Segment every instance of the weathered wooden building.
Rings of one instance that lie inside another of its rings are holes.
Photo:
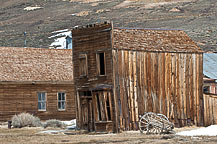
[[[121,130],[138,130],[139,115],[150,111],[165,114],[170,120],[174,122],[176,126],[183,126],[192,124],[203,125],[203,108],[202,104],[203,98],[202,86],[203,82],[203,57],[202,50],[188,37],[186,33],[180,30],[133,29],[125,28],[113,28],[112,23],[105,23],[103,24],[96,24],[78,27],[72,30],[73,53],[74,71],[74,76],[76,95],[76,99],[77,123],[79,128],[91,131],[110,131],[117,132]]]
[[[217,54],[215,53],[204,53],[203,56],[204,57],[203,60],[203,68],[204,66],[203,70],[204,78],[203,84],[204,88],[204,93],[217,94]]]
[[[72,56],[72,51],[70,50],[41,49],[39,48],[24,48],[4,47],[0,47],[0,121],[10,120],[14,114],[18,114],[22,112],[27,112],[38,116],[42,119],[60,119],[67,120],[75,118],[76,114],[75,107],[74,94]]]

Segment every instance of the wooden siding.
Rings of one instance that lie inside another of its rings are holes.
[[[88,26],[84,28],[78,29],[74,29],[72,30],[73,52],[73,62],[74,66],[73,70],[74,74],[74,78],[76,94],[76,109],[77,113],[76,117],[78,126],[80,129],[82,126],[82,115],[84,115],[81,110],[81,106],[82,106],[78,91],[80,90],[85,91],[89,91],[93,88],[100,84],[108,84],[112,85],[112,43],[111,38],[112,28],[112,24],[104,24],[102,25],[98,25]],[[97,53],[99,53],[100,52],[104,52],[105,56],[105,72],[106,74],[102,76],[98,74],[97,63]],[[80,65],[79,60],[79,55],[81,54],[86,54],[87,56],[87,76],[80,76],[79,73],[79,69]]]
[[[76,114],[75,108],[74,93],[74,85],[72,84],[0,84],[0,121],[6,121],[11,119],[11,118],[14,114],[18,114],[22,112],[27,112],[35,115],[39,117],[44,120],[47,119],[53,119],[70,120],[75,118]],[[46,111],[38,111],[38,99],[37,92],[46,92],[47,94],[47,98]],[[57,93],[59,92],[65,92],[66,94],[66,110],[64,111],[58,111],[57,104]]]
[[[204,102],[203,100],[204,108],[204,126],[208,126],[210,125],[217,124],[217,95],[211,94],[203,94],[203,96]]]
[[[111,24],[106,24],[108,25],[104,25],[101,27],[96,27],[98,26],[85,28],[84,29],[72,30],[73,44],[73,54],[74,74],[75,82],[77,89],[86,88],[93,88],[98,84],[112,84],[112,58],[111,43]],[[97,62],[96,58],[98,52],[103,52],[105,53],[106,75],[104,76],[99,76],[97,68]],[[87,76],[80,76],[79,73],[79,55],[82,54],[87,54],[87,66],[88,68],[87,73],[88,71]]]
[[[125,50],[117,50],[113,49],[113,64],[114,90],[115,106],[118,117],[116,120],[117,125],[116,128],[120,127],[123,130],[134,130],[138,129],[139,116],[147,112],[163,113],[165,115],[179,127],[194,124],[199,125],[203,125],[203,114],[202,112],[203,108],[202,104],[203,98],[202,91],[203,75],[202,54],[186,53],[176,53],[154,52],[149,52]]]

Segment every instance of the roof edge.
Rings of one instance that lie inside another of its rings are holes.
[[[74,84],[74,81],[0,81],[0,84],[33,84],[31,85],[38,84]]]

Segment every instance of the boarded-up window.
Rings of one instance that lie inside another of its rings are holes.
[[[98,92],[94,93],[93,100],[94,108],[94,112],[96,117],[95,118],[96,121],[111,121],[112,119],[112,112],[111,101],[111,97],[110,92],[102,91],[103,92]]]
[[[38,97],[38,110],[41,111],[46,111],[46,93],[44,92],[39,92],[37,93]]]
[[[66,103],[66,94],[63,92],[58,92],[58,110],[65,110],[65,109],[66,105],[65,107]]]
[[[106,74],[105,63],[105,53],[103,52],[99,52],[99,54],[98,52],[96,56],[97,62],[97,70],[99,75],[105,75]]]
[[[87,54],[80,54],[79,57],[79,75],[82,76],[87,76],[88,69],[87,62]]]

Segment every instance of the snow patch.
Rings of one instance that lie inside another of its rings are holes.
[[[44,7],[37,7],[39,6],[31,7],[32,6],[24,8],[24,10],[29,11],[30,11],[43,8]]]
[[[56,134],[61,132],[65,132],[67,130],[45,130],[47,131],[42,131],[38,133],[49,134]]]
[[[217,125],[213,125],[203,128],[201,128],[193,130],[188,131],[184,131],[177,133],[177,135],[188,136],[217,136]]]
[[[66,127],[68,130],[72,130],[76,129],[76,119],[74,119],[70,121],[60,121],[63,123],[66,125],[68,126]]]
[[[64,29],[62,30],[58,30],[51,33],[58,33],[70,31],[68,29]]]
[[[67,29],[62,29],[64,30],[60,30],[52,32],[53,35],[47,38],[50,38],[48,39],[55,38],[54,41],[55,42],[52,42],[50,46],[55,48],[58,49],[66,49],[66,37],[69,36],[71,37],[71,31],[70,31]]]
[[[76,125],[76,119],[74,119],[70,121],[60,121],[66,125]]]

